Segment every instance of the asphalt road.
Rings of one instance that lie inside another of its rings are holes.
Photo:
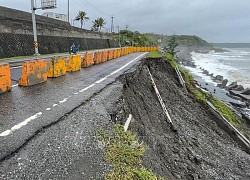
[[[0,148],[0,160],[3,162],[19,150],[23,148],[21,147],[30,139],[36,136],[40,129],[50,126],[59,121],[78,107],[89,100],[109,84],[115,81],[115,79],[129,69],[147,54],[145,53],[135,53],[87,68],[77,72],[69,73],[65,76],[53,79],[50,79],[45,83],[29,87],[13,87],[12,91],[4,94],[0,96]]]

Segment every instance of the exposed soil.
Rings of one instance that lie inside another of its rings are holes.
[[[124,123],[124,117],[131,113],[134,120],[130,126],[131,130],[135,132],[139,137],[139,141],[143,141],[148,147],[143,160],[144,165],[152,170],[157,174],[169,179],[250,179],[250,155],[245,152],[230,136],[215,123],[219,119],[211,111],[205,108],[196,101],[194,97],[183,90],[180,85],[174,71],[166,60],[156,59],[158,60],[146,59],[138,66],[136,71],[125,75],[120,79],[124,82],[123,93],[123,98],[117,102],[118,107],[118,111],[112,114],[112,120]],[[177,131],[173,131],[168,123],[155,93],[146,66],[150,69],[156,84],[167,108]]]

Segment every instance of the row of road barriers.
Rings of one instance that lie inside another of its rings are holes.
[[[99,64],[129,54],[136,52],[145,52],[156,51],[158,47],[126,47],[122,48],[109,50],[98,51],[94,53],[90,53],[86,52],[84,55],[76,54],[70,55],[67,64],[67,59],[64,57],[54,57],[50,59],[50,65],[48,69],[46,60],[35,60],[27,61],[22,64],[22,73],[20,78],[18,81],[18,86],[30,86],[42,83],[47,81],[47,78],[56,78],[64,75],[68,72],[73,72],[78,71],[82,68],[86,68],[91,66],[95,64]],[[11,69],[9,63],[0,63],[0,94],[10,91],[12,87],[11,76]]]

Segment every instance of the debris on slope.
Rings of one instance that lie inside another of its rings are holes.
[[[215,123],[218,119],[212,112],[198,103],[192,95],[188,94],[183,90],[178,82],[177,76],[168,61],[159,59],[145,59],[139,66],[136,71],[125,75],[121,78],[124,84],[123,91],[123,98],[119,104],[122,102],[123,106],[120,106],[120,111],[113,115],[113,119],[123,121],[120,117],[124,117],[125,115],[132,114],[134,120],[130,126],[131,130],[138,134],[139,140],[145,142],[148,146],[143,162],[145,166],[157,174],[168,179],[250,179],[250,155],[245,152],[230,136]],[[147,68],[150,70],[159,91],[177,131],[172,130],[164,114],[153,87],[151,81]]]

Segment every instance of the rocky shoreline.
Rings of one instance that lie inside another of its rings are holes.
[[[176,61],[180,64],[181,64],[185,66],[196,67],[196,66],[192,58],[191,53],[191,52],[202,53],[208,53],[212,51],[219,52],[225,52],[227,51],[223,49],[206,46],[188,46],[190,47],[184,46],[178,46],[176,49],[177,54],[176,57]]]
[[[223,76],[219,75],[210,74],[208,70],[200,68],[204,75],[211,77],[211,79],[218,85],[216,86],[225,91],[221,91],[229,98],[223,98],[219,95],[218,98],[230,104],[230,106],[234,109],[244,118],[250,123],[250,90],[249,88],[245,88],[241,85],[240,84],[239,86],[237,82],[233,82],[229,84],[228,85],[229,80],[224,78]],[[191,67],[196,68],[195,62],[192,58],[191,52],[202,53],[208,53],[211,51],[221,52],[226,50],[209,47],[185,47],[181,46],[177,48],[177,54],[176,61],[183,66],[187,66]],[[212,88],[207,88],[208,84],[207,82],[203,83],[201,77],[200,79],[196,76],[195,75],[195,80],[199,79],[197,83],[198,86],[206,91],[207,91],[212,94],[215,94],[218,89],[214,87],[211,83]],[[206,84],[202,86],[201,84]]]

